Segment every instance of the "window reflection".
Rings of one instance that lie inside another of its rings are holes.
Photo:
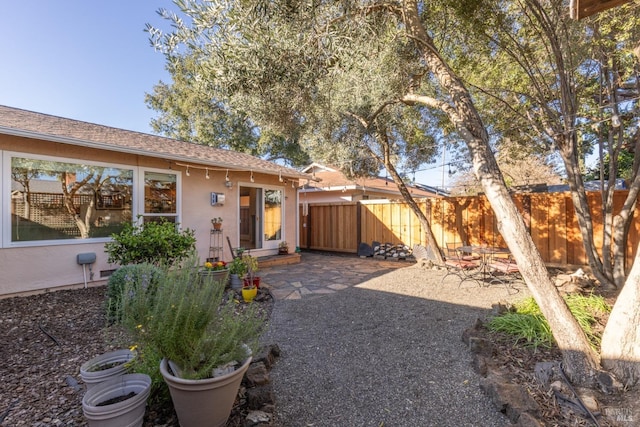
[[[17,157],[12,157],[11,162],[11,238],[13,242],[26,241],[70,239],[83,239],[109,236],[120,231],[123,224],[132,221],[132,199],[133,171],[111,167]]]

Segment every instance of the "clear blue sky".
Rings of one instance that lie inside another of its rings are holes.
[[[171,8],[172,0],[28,0],[2,1],[2,24],[0,28],[0,51],[2,59],[0,67],[0,104],[53,115],[147,133],[152,133],[149,123],[154,114],[144,103],[145,93],[152,92],[153,86],[160,80],[171,81],[164,67],[164,57],[150,46],[145,28],[146,23],[167,27],[156,12],[160,7]]]
[[[155,12],[160,8],[177,9],[170,0],[3,0],[2,5],[2,24],[0,28],[0,104],[17,108],[124,129],[152,133],[149,123],[155,114],[144,102],[145,93],[152,93],[154,85],[160,81],[171,82],[170,76],[166,71],[164,57],[150,46],[148,35],[144,30],[146,22],[165,29],[168,24]],[[416,173],[416,180],[427,185],[442,186],[442,167],[438,165],[425,165],[428,171]],[[445,173],[445,186],[449,177]]]

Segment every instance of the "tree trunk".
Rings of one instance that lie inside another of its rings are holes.
[[[518,211],[509,194],[490,147],[488,135],[467,90],[458,78],[439,55],[432,41],[421,24],[419,18],[417,0],[407,0],[404,8],[406,23],[409,34],[417,43],[427,66],[451,98],[451,104],[443,103],[442,107],[468,146],[471,155],[475,173],[481,184],[498,220],[498,228],[517,262],[522,275],[551,328],[555,339],[562,353],[565,368],[572,381],[583,384],[591,381],[599,363],[598,355],[593,351],[585,334],[552,283],[541,257],[530,236]]]
[[[437,243],[429,221],[414,199],[411,195],[399,174],[390,160],[390,145],[386,133],[382,132],[377,132],[383,143],[384,157],[383,161],[385,169],[389,172],[394,182],[402,195],[404,200],[410,207],[418,219],[424,231],[427,242],[427,246],[431,248],[436,263],[444,266],[444,260],[442,252]]]
[[[602,337],[601,346],[602,366],[611,372],[627,386],[632,386],[640,382],[640,327],[637,327],[640,323],[640,251],[638,251],[625,285],[618,296],[609,318]]]

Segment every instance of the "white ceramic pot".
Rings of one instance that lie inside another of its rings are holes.
[[[90,427],[137,427],[142,426],[146,407],[146,402],[150,392],[151,378],[144,374],[126,374],[96,385],[84,395],[82,402],[83,412]],[[126,399],[109,404],[103,403],[132,393],[136,394]]]
[[[100,383],[118,376],[126,374],[128,369],[126,364],[135,357],[135,353],[127,349],[123,349],[102,354],[82,364],[80,368],[80,375],[88,390]]]

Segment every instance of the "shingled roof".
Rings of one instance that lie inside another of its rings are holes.
[[[116,128],[34,112],[0,105],[0,134],[5,134],[45,140],[72,145],[147,156],[178,162],[196,163],[213,168],[222,168],[232,170],[250,170],[254,172],[295,178],[312,179],[309,175],[248,154],[186,142],[164,137]]]

